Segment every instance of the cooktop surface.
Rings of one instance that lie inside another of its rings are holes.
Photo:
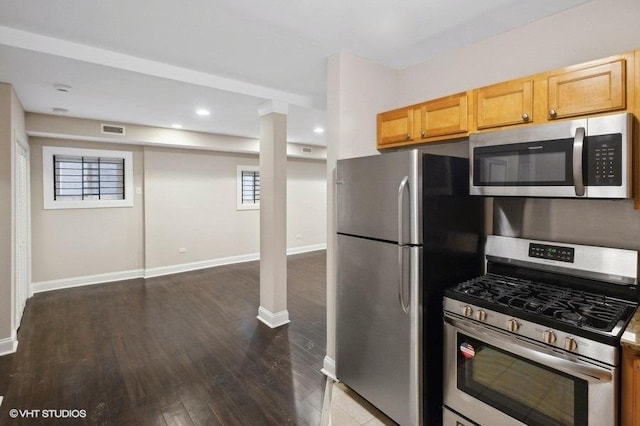
[[[465,299],[480,300],[485,307],[490,308],[494,306],[498,309],[516,315],[520,312],[531,314],[563,323],[568,326],[605,332],[610,332],[621,321],[626,322],[633,313],[635,305],[629,302],[598,294],[572,289],[559,287],[555,285],[490,273],[461,283],[447,291],[448,295],[455,298],[455,294],[465,296]]]

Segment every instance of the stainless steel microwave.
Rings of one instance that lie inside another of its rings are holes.
[[[470,150],[470,194],[475,195],[498,196],[601,198],[632,198],[632,177],[631,156],[633,116],[629,113],[611,115],[565,121],[471,135],[469,140]]]

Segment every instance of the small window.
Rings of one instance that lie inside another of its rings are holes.
[[[242,210],[259,209],[260,205],[260,176],[259,167],[255,166],[237,166],[237,180],[238,184],[237,189],[237,209]]]
[[[45,209],[70,208],[125,207],[133,205],[132,153],[124,151],[114,151],[49,147],[43,147],[43,165],[44,205]]]

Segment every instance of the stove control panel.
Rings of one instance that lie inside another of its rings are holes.
[[[580,355],[595,359],[610,365],[617,365],[618,351],[617,347],[602,343],[570,333],[555,329],[517,317],[450,298],[445,296],[444,301],[444,307],[445,315],[450,314],[480,326],[493,327],[511,335],[525,338],[548,345],[558,350],[563,350],[576,355]]]
[[[529,257],[539,258],[570,263],[574,263],[574,247],[568,247],[535,243],[529,243]]]

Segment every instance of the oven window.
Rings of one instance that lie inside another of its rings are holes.
[[[587,425],[588,401],[588,383],[584,381],[492,346],[458,332],[457,337],[457,385],[459,389],[522,422],[528,425]]]
[[[480,147],[474,148],[474,185],[493,186],[560,186],[573,185],[572,176],[572,161],[573,139],[563,139],[533,143],[525,143]]]

